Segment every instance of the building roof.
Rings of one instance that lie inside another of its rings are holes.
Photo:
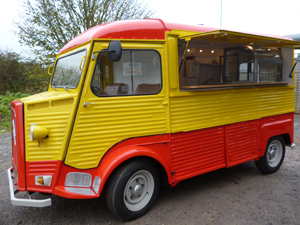
[[[165,32],[175,30],[182,30],[199,32],[207,32],[216,30],[219,28],[214,28],[202,26],[163,22],[161,19],[146,19],[142,20],[132,20],[116,21],[95,26],[91,28],[80,34],[67,43],[60,51],[60,53],[84,43],[89,41],[93,39],[141,39],[164,40],[165,38]],[[271,35],[257,34],[258,35],[270,37],[291,40],[291,38]]]

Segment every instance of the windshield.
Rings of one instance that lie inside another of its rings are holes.
[[[81,51],[74,54],[69,55],[65,57],[58,59],[56,65],[52,81],[51,86],[55,88],[56,87],[70,88],[73,89],[77,87],[79,83],[81,76],[82,72],[80,68],[80,65],[83,69],[85,61],[85,57],[84,59],[81,66],[80,64],[82,57],[86,55],[86,51]]]

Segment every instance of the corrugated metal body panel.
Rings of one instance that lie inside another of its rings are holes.
[[[31,124],[37,124],[43,126],[47,128],[49,132],[49,137],[45,141],[47,146],[41,146],[39,141],[30,141],[27,134],[26,136],[27,142],[26,161],[62,160],[64,152],[64,147],[67,141],[66,136],[68,129],[70,125],[71,112],[67,112],[61,111],[63,112],[58,112],[38,114],[29,114],[26,118],[25,116],[26,122],[26,128],[24,129],[28,131]]]
[[[294,111],[293,98],[294,91],[293,86],[283,85],[285,86],[259,87],[208,91],[199,91],[196,95],[195,92],[185,93],[185,95],[173,97],[170,98],[171,133],[185,131],[189,131],[206,128],[229,124],[252,120],[258,119],[265,117],[287,113]]]
[[[172,169],[175,173],[175,177],[176,181],[178,181],[201,174],[217,169],[221,168],[226,166],[225,161],[225,154],[224,131],[224,127],[216,127],[202,130],[172,134],[171,138],[172,160]]]
[[[295,111],[296,113],[300,113],[300,71],[295,71],[295,81],[294,79],[295,85]]]
[[[249,121],[247,122],[239,123],[225,126],[226,138],[226,142],[227,164],[227,168],[253,159],[257,157],[257,151],[258,147],[257,143],[258,139],[258,133],[259,131],[257,121]]]
[[[72,126],[73,118],[76,111],[75,106],[76,108],[77,95],[75,94],[54,92],[46,92],[22,99],[24,102],[24,122],[26,154],[26,161],[34,161],[63,160],[69,138],[69,134]],[[31,141],[27,134],[31,124],[37,124],[44,127],[48,130],[48,137],[41,140]]]
[[[158,134],[164,134],[169,132],[167,128],[166,109],[165,99],[164,95],[147,95],[143,96],[132,96],[124,97],[90,98],[87,102],[92,102],[96,105],[90,105],[85,108],[80,103],[79,112],[75,124],[65,163],[76,168],[84,169],[97,167],[101,159],[107,150],[119,142],[128,138],[146,136]]]

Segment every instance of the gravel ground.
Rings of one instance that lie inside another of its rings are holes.
[[[12,206],[9,199],[7,170],[10,166],[11,150],[11,134],[0,134],[0,224],[125,224],[220,224],[224,225],[245,224],[261,225],[290,224],[300,224],[300,177],[299,173],[300,163],[300,115],[295,115],[295,139],[296,147],[293,151],[287,148],[285,160],[280,170],[274,174],[268,175],[263,175],[256,169],[253,161],[249,162],[227,169],[222,169],[187,180],[180,183],[172,189],[162,188],[154,207],[143,217],[131,222],[124,223],[116,219],[109,214],[103,197],[89,200],[78,200],[66,199],[56,196],[52,196],[52,206],[44,208],[33,208]],[[45,198],[50,197],[35,193],[33,198]],[[19,193],[18,197],[24,196],[24,193]]]

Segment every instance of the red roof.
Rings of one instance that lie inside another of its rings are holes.
[[[203,32],[207,31],[216,30],[213,28],[206,27],[194,25],[187,25],[171,23],[165,23],[159,19],[145,19],[143,20],[131,20],[117,21],[99,25],[95,26],[80,34],[67,43],[60,51],[60,53],[79,45],[89,41],[92,39],[102,38],[113,39],[152,39],[165,40],[165,31],[170,31],[174,29],[186,30]]]
[[[95,26],[91,28],[80,34],[67,43],[60,51],[60,53],[84,43],[89,41],[92,39],[102,38],[105,39],[152,39],[165,40],[165,31],[171,31],[174,29],[191,31],[200,32],[206,32],[216,30],[220,28],[214,28],[202,26],[182,24],[172,23],[165,23],[159,19],[145,19],[143,20],[132,20],[116,21]],[[289,39],[291,38],[282,37],[271,35],[264,35],[262,36],[274,37],[284,39]]]

